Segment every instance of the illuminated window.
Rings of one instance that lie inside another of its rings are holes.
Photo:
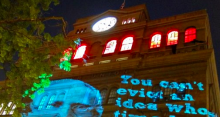
[[[196,28],[188,28],[187,30],[186,28],[185,35],[185,43],[193,41],[195,38],[196,40]]]
[[[0,114],[1,116],[1,111],[4,109],[2,109],[4,105],[3,102],[0,106]]]
[[[102,99],[102,104],[106,103],[105,102],[106,97],[107,93],[107,89],[103,89],[100,91]]]
[[[50,109],[51,108],[56,96],[57,95],[52,95],[50,98],[50,99],[46,107],[46,109]]]
[[[127,22],[128,21],[124,20],[122,21],[122,25],[126,24]]]
[[[133,37],[128,37],[124,39],[122,43],[121,50],[119,51],[122,51],[131,50],[133,43]]]
[[[15,107],[16,109],[16,105],[14,104],[10,113],[8,114],[12,115],[14,112]]]
[[[122,21],[122,25],[133,23],[135,23],[136,19],[133,17],[131,18],[125,19]]]
[[[79,32],[79,28],[76,32],[77,35]]]
[[[132,19],[132,23],[134,23],[136,21],[134,17]]]
[[[106,47],[103,54],[115,53],[114,52],[116,47],[117,41],[116,40],[113,40],[109,41],[106,45]]]
[[[131,23],[132,20],[129,18],[128,17],[127,23]]]
[[[12,105],[12,102],[10,102],[8,104],[7,107],[4,107],[4,110],[3,112],[2,115],[6,115],[11,113],[8,113],[8,111],[7,111],[8,108],[11,108]],[[3,106],[3,103],[2,106]],[[2,108],[2,107],[1,107]],[[3,110],[3,109],[2,110]]]
[[[167,45],[173,45],[177,44],[178,38],[178,31],[174,30],[175,31],[169,31],[167,35]]]
[[[108,100],[108,104],[114,104],[116,99],[117,93],[116,94],[117,88],[112,88],[110,92]]]
[[[83,33],[84,31],[84,29],[81,29],[80,33]]]
[[[48,96],[44,96],[41,100],[39,105],[38,110],[41,110],[43,107],[46,101]]]
[[[150,48],[155,48],[160,47],[162,35],[157,33],[158,34],[154,34],[151,38]]]
[[[74,59],[78,59],[83,58],[84,55],[86,50],[86,46],[80,46],[77,50],[75,55],[74,58]]]

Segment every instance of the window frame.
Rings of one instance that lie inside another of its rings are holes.
[[[102,53],[102,56],[108,55],[112,55],[112,54],[116,53],[117,48],[118,44],[118,39],[116,38],[111,38],[110,40],[105,43],[105,46]],[[116,42],[116,44],[113,52],[109,53],[105,53],[107,46],[107,44],[110,42],[115,40]]]
[[[114,99],[115,98],[116,101],[116,99],[118,95],[117,96],[117,91],[118,87],[111,87],[111,89],[109,91],[107,99],[107,103],[106,104],[112,105],[110,104],[115,104],[117,102],[111,103],[109,103],[109,101],[110,99]],[[111,93],[114,88],[115,90],[115,97],[109,97],[111,96]]]
[[[73,60],[79,60],[83,59],[86,54],[88,49],[87,50],[88,46],[87,44],[81,44],[73,53],[71,60],[75,61]],[[86,47],[83,55],[81,58],[75,58],[76,55],[79,48],[83,46],[85,46]],[[75,54],[74,55],[74,53],[75,53]]]
[[[177,45],[179,41],[179,36],[180,38],[179,34],[179,30],[177,29],[172,29],[168,31],[166,35],[166,46],[170,46]],[[177,39],[175,44],[170,44],[168,45],[169,40],[168,39],[168,35],[172,32],[174,31],[177,31],[178,36],[177,34]]]
[[[124,37],[123,37],[120,44],[120,48],[119,52],[121,53],[125,52],[129,52],[133,49],[134,41],[135,43],[134,39],[134,35],[128,35]],[[132,43],[128,43],[131,44],[131,49],[129,50],[122,50],[124,51],[121,50],[123,46],[123,42],[128,38],[131,37],[132,37]]]
[[[53,108],[52,104],[56,101],[57,95],[55,94],[51,94],[53,95],[50,95],[47,102],[45,106],[45,109],[51,109]],[[54,96],[53,100],[52,101],[51,101],[52,97]],[[50,100],[51,102],[50,104]],[[50,108],[48,108],[48,107],[49,107]]]
[[[163,36],[161,32],[155,32],[151,34],[150,37],[149,49],[152,49],[161,48],[162,42],[162,38]],[[156,35],[159,34],[161,35],[160,44],[160,46],[159,47],[155,47],[151,48],[152,37]]]
[[[102,98],[102,104],[106,104],[106,100],[108,99],[107,95],[108,97],[108,88],[103,88],[100,90],[100,94]],[[102,96],[102,91],[104,91],[105,89],[105,93],[104,100]]]
[[[185,29],[184,34],[184,43],[190,43],[191,42],[197,38],[197,31],[196,27],[189,27]],[[193,36],[191,35],[195,35],[195,39],[194,39],[190,41],[188,41],[186,42],[186,37],[189,36]],[[191,29],[195,29],[195,33],[194,34],[190,34],[186,35],[186,31],[190,30]]]
[[[37,108],[37,110],[40,111],[45,108],[45,107],[47,104],[49,95],[44,95],[40,98]],[[42,100],[45,96],[46,98],[43,104],[42,103],[42,108],[39,110],[40,105],[42,101]]]

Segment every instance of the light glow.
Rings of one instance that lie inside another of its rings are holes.
[[[150,48],[155,48],[160,47],[161,41],[161,39],[162,35],[157,33],[158,34],[154,34],[151,39]]]
[[[119,51],[124,51],[131,50],[132,49],[133,41],[133,37],[128,37],[124,39],[122,43],[121,50]]]
[[[169,31],[169,33],[167,35],[167,45],[176,45],[178,40],[178,31],[174,30],[175,31]]]
[[[92,30],[95,32],[102,32],[108,30],[114,26],[116,24],[117,20],[115,17],[108,17],[104,18],[98,21],[93,25]]]
[[[50,98],[50,99],[46,108],[46,109],[50,109],[52,107],[52,103],[53,103],[56,96],[57,95],[52,95]]]
[[[38,110],[41,110],[43,107],[44,103],[45,103],[48,96],[44,96],[41,100],[39,105]]]
[[[15,110],[16,106],[15,104],[12,108],[12,111],[8,114],[12,115],[14,112],[14,108]]]
[[[195,38],[196,40],[196,28],[188,28],[185,32],[185,43],[193,41]]]
[[[81,46],[78,48],[74,57],[74,59],[78,59],[83,58],[84,55],[86,50],[86,46],[84,45],[85,46]]]
[[[107,54],[114,53],[116,47],[117,41],[118,40],[113,40],[109,41],[106,45],[106,46],[105,50],[103,54]]]

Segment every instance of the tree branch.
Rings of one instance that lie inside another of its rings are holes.
[[[62,18],[64,17],[57,17],[51,16],[53,17],[48,17],[33,19],[21,19],[7,20],[2,20],[1,19],[0,24],[7,23],[23,22],[28,21],[40,21],[55,20],[61,20],[63,25],[62,26],[62,31],[64,35],[65,39],[66,37],[66,30],[65,32],[66,26],[66,21]]]

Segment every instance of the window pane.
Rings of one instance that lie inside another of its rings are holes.
[[[16,107],[15,103],[12,108],[12,111],[8,114],[12,115],[14,112],[14,110]]]
[[[102,102],[104,105],[105,101],[107,92],[107,89],[102,89],[101,92]]]
[[[158,84],[154,86],[152,90],[153,94],[154,92],[154,97],[152,98],[153,102],[155,102],[160,99],[160,96],[161,88],[159,84]]]
[[[123,40],[122,44],[121,51],[131,50],[133,43],[133,37],[127,37],[127,38]]]
[[[168,33],[167,38],[167,45],[173,45],[177,44],[178,38],[178,31],[172,31]]]
[[[161,41],[161,36],[162,38],[161,34],[156,34],[154,35],[153,35],[151,39],[151,43],[150,48],[155,48],[160,47]]]
[[[52,95],[47,105],[46,109],[50,109],[51,108],[56,96],[57,95]]]
[[[108,104],[114,104],[116,101],[117,92],[116,94],[117,88],[112,88],[110,92],[108,100]]]
[[[78,59],[83,58],[86,48],[86,46],[80,46],[77,50],[75,55],[74,58],[74,59]]]
[[[42,109],[44,104],[47,99],[48,96],[44,96],[41,100],[39,105],[38,110],[41,110]]]
[[[4,105],[3,102],[0,106],[0,112],[1,112]]]
[[[195,38],[196,40],[196,28],[188,28],[185,32],[185,43],[193,41]]]
[[[111,40],[113,41],[108,42],[106,46],[105,50],[103,54],[115,53],[114,52],[116,47],[117,41],[115,40]]]

